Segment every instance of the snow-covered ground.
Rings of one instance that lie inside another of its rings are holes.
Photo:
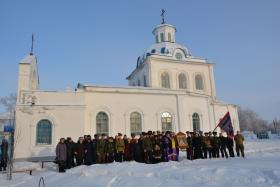
[[[0,186],[21,187],[32,187],[39,186],[38,184],[40,177],[44,178],[46,187],[76,187],[80,186],[87,187],[109,187],[113,186],[124,187],[137,186],[146,187],[167,186],[165,187],[186,186],[216,186],[227,187],[236,186],[240,187],[244,186],[249,187],[263,186],[261,187],[272,186],[280,186],[280,140],[255,140],[246,142],[245,149],[246,158],[214,159],[187,161],[185,153],[181,153],[180,162],[172,162],[149,165],[133,162],[116,163],[110,164],[86,166],[77,167],[70,170],[63,174],[57,172],[56,164],[50,163],[46,164],[44,169],[40,169],[40,164],[35,163],[21,162],[15,164],[15,168],[24,168],[33,167],[37,168],[31,177],[28,173],[14,173],[12,181],[6,181],[6,174],[0,174]]]

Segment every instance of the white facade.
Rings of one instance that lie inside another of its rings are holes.
[[[104,133],[113,136],[120,132],[130,136],[131,132],[139,133],[140,131],[157,130],[163,131],[168,129],[177,132],[194,131],[192,130],[212,131],[226,112],[230,112],[235,131],[240,129],[236,105],[223,103],[217,100],[213,68],[214,64],[206,62],[207,60],[193,57],[187,48],[175,42],[176,27],[168,24],[161,24],[154,29],[153,33],[156,38],[156,43],[150,46],[143,55],[138,58],[137,67],[127,78],[129,86],[123,87],[96,86],[79,84],[75,91],[47,91],[39,90],[39,81],[36,56],[30,54],[19,64],[18,97],[16,112],[16,135],[15,158],[20,159],[53,156],[56,145],[60,137],[71,137],[75,139],[86,134]]]

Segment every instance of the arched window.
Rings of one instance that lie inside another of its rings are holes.
[[[180,73],[178,78],[179,82],[179,89],[186,89],[187,87],[187,80],[185,74],[181,73]]]
[[[172,131],[172,117],[170,113],[168,112],[163,112],[161,117],[162,127],[162,131],[164,132],[168,131]]]
[[[137,112],[132,112],[130,115],[130,122],[131,136],[132,134],[136,135],[140,135],[142,132],[142,123],[141,114]]]
[[[36,132],[36,144],[44,144],[48,145],[52,144],[52,124],[49,120],[43,119],[44,120],[40,120],[37,125]]]
[[[167,72],[165,72],[161,74],[161,86],[164,88],[170,88],[170,84],[169,75]]]
[[[159,43],[159,38],[157,34],[156,37],[156,43]]]
[[[164,54],[165,53],[165,49],[167,48],[163,47],[161,49],[161,53]]]
[[[204,90],[203,78],[202,75],[199,74],[195,76],[195,80],[196,90]]]
[[[171,42],[171,33],[168,33],[168,41]]]
[[[183,57],[182,53],[178,52],[175,54],[175,58],[178,60],[182,60],[183,58]]]
[[[108,115],[104,112],[99,112],[96,117],[96,133],[99,134],[104,134],[108,135],[109,134],[108,130],[109,128],[109,124],[108,126],[109,122]]]
[[[161,41],[159,42],[164,42],[165,38],[164,40],[164,33],[160,33],[160,39]]]
[[[152,53],[156,53],[156,49],[152,49],[151,52]]]
[[[199,131],[200,129],[200,119],[198,113],[194,113],[192,116],[193,126],[193,131]]]

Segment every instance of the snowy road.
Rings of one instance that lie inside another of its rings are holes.
[[[245,146],[247,158],[213,159],[189,161],[185,159],[185,153],[181,154],[180,162],[172,162],[149,165],[133,162],[118,163],[88,166],[82,166],[69,170],[64,174],[57,173],[55,165],[51,163],[47,164],[45,169],[40,169],[40,165],[27,163],[17,163],[17,168],[28,167],[34,167],[38,168],[32,177],[27,174],[21,173],[14,174],[14,179],[10,182],[6,180],[6,175],[0,175],[0,187],[8,186],[29,187],[37,186],[41,175],[45,180],[46,187],[76,187],[80,186],[87,187],[126,187],[131,186],[152,187],[163,186],[161,187],[190,186],[224,186],[228,187],[235,186],[242,187],[240,186],[253,187],[260,186],[264,187],[269,186],[280,186],[280,140],[267,140],[263,141],[253,141],[247,142]]]

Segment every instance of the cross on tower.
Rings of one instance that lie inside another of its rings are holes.
[[[162,9],[161,11],[162,23],[160,24],[165,24],[165,11],[166,13],[165,9]]]
[[[32,33],[32,42],[31,46],[30,55],[33,55],[34,41],[34,33]]]

